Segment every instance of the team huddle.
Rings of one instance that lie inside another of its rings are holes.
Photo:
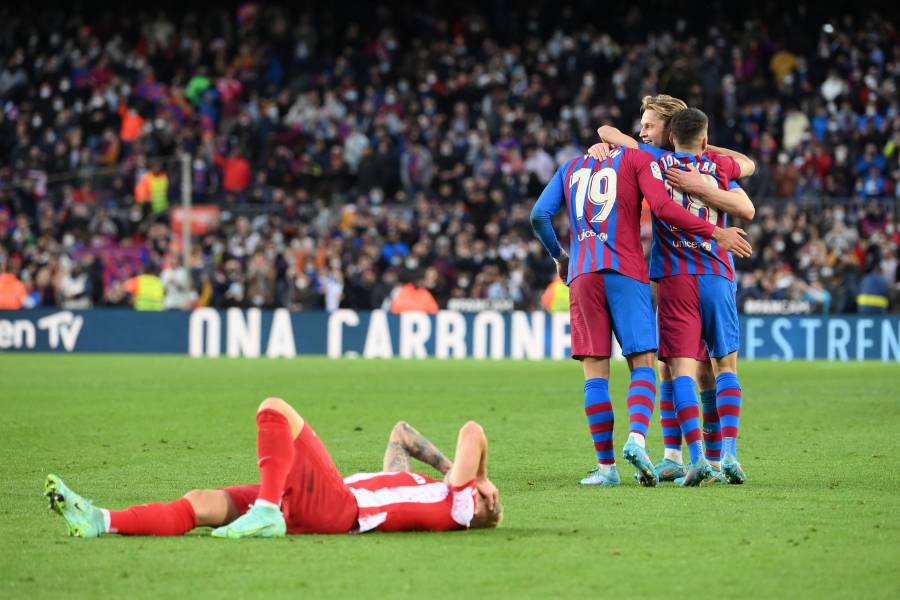
[[[585,379],[584,408],[597,456],[597,466],[582,483],[588,485],[619,485],[613,446],[613,412],[608,388],[611,335],[615,334],[632,373],[628,395],[629,435],[622,454],[635,467],[640,484],[651,487],[668,480],[688,487],[719,481],[740,484],[747,478],[736,456],[742,392],[736,375],[739,338],[732,253],[747,258],[751,250],[740,229],[727,227],[728,215],[753,218],[753,205],[736,180],[753,174],[754,162],[739,153],[708,145],[706,115],[673,97],[661,95],[642,100],[641,143],[607,125],[597,130],[602,140],[585,155],[563,164],[535,204],[531,218],[536,234],[557,264],[559,275],[569,285],[573,359],[582,360]],[[664,458],[654,466],[646,449],[646,435],[655,404],[656,384],[653,357],[658,350],[660,361],[660,412],[665,448]],[[641,195],[647,200],[653,215],[649,271],[640,240]],[[568,209],[570,236],[569,253],[560,247],[551,219],[565,202]],[[658,313],[654,315],[649,281],[656,281]],[[682,437],[689,449],[689,463],[685,465],[681,455]],[[701,386],[703,423],[701,432],[697,379]]]
[[[598,129],[602,142],[559,168],[532,209],[532,225],[570,290],[572,357],[582,362],[585,380],[584,407],[598,462],[582,485],[619,485],[613,442],[613,413],[608,384],[612,334],[617,338],[632,374],[628,393],[629,433],[622,456],[635,467],[639,484],[650,487],[667,480],[689,487],[712,482],[743,483],[746,477],[736,455],[742,392],[737,377],[738,326],[732,253],[749,257],[751,250],[740,229],[727,227],[728,215],[752,219],[754,206],[736,181],[753,173],[754,163],[742,154],[708,145],[706,115],[664,94],[643,99],[640,143],[607,125]],[[452,462],[408,423],[400,421],[390,433],[381,471],[342,477],[321,440],[294,408],[277,397],[262,402],[256,414],[259,483],[190,491],[178,500],[137,505],[123,510],[103,510],[73,491],[57,475],[48,475],[44,492],[52,509],[65,519],[70,536],[97,537],[105,534],[179,536],[197,527],[212,527],[212,537],[231,539],[281,537],[288,533],[362,533],[368,531],[437,531],[498,527],[504,515],[497,488],[487,476],[487,437],[479,424],[469,421],[460,430]],[[660,418],[665,448],[663,458],[654,466],[645,444],[655,405],[658,379],[653,365],[659,352]],[[645,261],[640,235],[641,199],[646,199],[653,214],[650,265]],[[568,253],[560,245],[551,218],[566,203],[570,237]],[[410,470],[413,457],[444,474],[442,481]],[[656,281],[657,313],[653,309],[650,281]],[[688,445],[689,463],[682,459],[683,440]]]

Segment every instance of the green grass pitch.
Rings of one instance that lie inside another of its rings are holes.
[[[188,359],[183,357],[78,355],[4,355],[0,357],[0,445],[0,598],[258,597],[563,597],[679,598],[684,596],[745,598],[900,597],[900,409],[898,364],[746,363],[741,366],[745,401],[739,450],[750,480],[745,486],[642,489],[632,482],[630,465],[619,463],[626,482],[618,489],[581,488],[576,483],[592,465],[593,454],[583,417],[581,371],[575,362],[289,360]],[[215,541],[202,529],[182,538],[68,538],[63,521],[49,511],[41,492],[46,473],[59,472],[68,484],[102,506],[120,508],[138,502],[174,499],[190,489],[256,481],[254,408],[268,394],[286,398],[317,428],[343,472],[378,470],[389,427],[403,417],[450,453],[458,426],[471,417],[483,423],[490,439],[490,471],[507,509],[500,530],[431,534],[368,534],[361,536],[290,536],[283,540]],[[626,368],[614,364],[612,388],[617,415],[616,448],[619,453],[627,432]],[[649,440],[653,459],[660,457],[660,432],[655,416]]]

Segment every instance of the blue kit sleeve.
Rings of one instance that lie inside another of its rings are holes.
[[[541,194],[531,212],[531,224],[537,236],[552,258],[557,258],[562,250],[553,227],[552,220],[553,215],[558,211],[564,201],[563,166],[554,175]]]
[[[649,144],[639,143],[638,148],[647,152],[655,159],[653,160],[659,160],[667,151],[663,149]]]

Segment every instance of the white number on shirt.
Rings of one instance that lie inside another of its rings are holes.
[[[592,174],[592,169],[582,168],[573,173],[572,179],[576,184],[575,198],[576,218],[580,221],[584,216],[585,203],[589,200],[593,204],[600,207],[590,220],[593,223],[601,223],[608,218],[614,206],[616,198],[617,178],[616,171],[610,167],[606,167]]]
[[[684,206],[684,201],[687,200],[687,204],[686,209],[698,218],[703,219],[714,225],[718,224],[718,210],[715,208],[706,204],[703,200],[676,190],[666,181],[666,187],[672,200],[679,203],[679,205]],[[703,177],[714,186],[718,187],[718,179],[707,173],[702,173]]]

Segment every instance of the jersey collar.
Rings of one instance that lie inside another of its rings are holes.
[[[675,151],[673,154],[679,159],[684,158],[689,158],[692,165],[693,164],[697,164],[699,157],[688,152]]]

